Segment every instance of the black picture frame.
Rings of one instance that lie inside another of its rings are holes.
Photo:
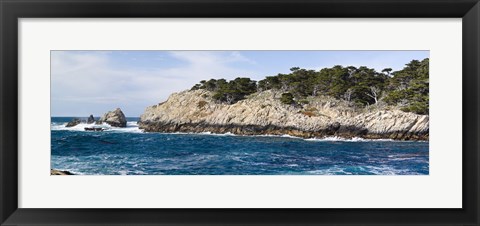
[[[479,118],[480,8],[479,0],[232,0],[122,0],[114,1],[98,0],[0,0],[1,28],[0,125],[0,225],[7,225],[480,225],[479,208],[480,199],[479,190]],[[210,17],[217,18],[246,17],[251,18],[282,17],[286,18],[333,17],[351,18],[355,17],[382,18],[462,18],[463,46],[463,73],[462,78],[463,114],[463,179],[463,208],[459,209],[32,209],[18,208],[18,159],[17,155],[18,127],[18,18],[75,18],[165,17]]]

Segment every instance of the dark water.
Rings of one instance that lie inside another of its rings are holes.
[[[359,140],[341,141],[337,139],[323,140],[310,140],[288,137],[215,135],[203,134],[178,134],[144,133],[136,127],[137,118],[129,118],[128,127],[100,132],[87,132],[82,129],[89,125],[82,124],[72,128],[66,128],[62,125],[72,119],[52,117],[52,144],[51,168],[68,170],[78,174],[117,175],[156,175],[160,174],[175,175],[302,175],[310,174],[323,175],[429,175],[429,153],[428,142],[371,141]]]

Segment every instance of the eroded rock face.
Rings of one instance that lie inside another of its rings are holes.
[[[81,123],[81,120],[77,118],[73,118],[75,119],[72,119],[72,121],[68,122],[66,126],[67,127],[73,127]]]
[[[231,105],[215,103],[211,98],[212,93],[205,90],[194,90],[171,94],[167,101],[147,108],[140,118],[139,127],[148,132],[196,132],[229,133],[249,135],[257,135],[264,134],[281,135],[285,134],[307,138],[322,138],[328,136],[337,136],[346,138],[357,137],[373,139],[424,140],[428,140],[429,128],[429,116],[404,112],[391,107],[380,107],[372,106],[368,109],[353,107],[347,102],[328,97],[308,97],[308,103],[301,106],[290,106],[280,102],[281,93],[269,90],[251,95],[246,99]]]
[[[114,127],[126,127],[127,122],[126,118],[124,114],[119,107],[114,110],[106,113],[97,121],[97,124],[106,123]]]

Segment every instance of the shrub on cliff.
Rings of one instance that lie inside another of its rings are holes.
[[[203,108],[206,104],[207,106],[207,102],[202,100],[203,101],[199,101],[197,104],[197,107],[199,108]]]
[[[280,101],[284,104],[290,105],[295,103],[294,98],[294,96],[290,93],[283,93],[281,96]]]

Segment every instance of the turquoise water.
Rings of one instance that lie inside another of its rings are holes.
[[[143,133],[136,125],[137,118],[128,118],[128,128],[114,128],[101,132],[84,131],[85,123],[71,128],[63,127],[71,118],[52,117],[51,130],[51,168],[70,171],[77,174],[98,175],[260,175],[429,175],[429,142],[383,141],[327,139],[305,139],[281,136],[236,136],[229,134],[220,135],[210,134],[185,134]]]

